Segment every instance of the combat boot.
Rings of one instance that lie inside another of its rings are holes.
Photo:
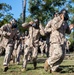
[[[8,69],[8,66],[4,66],[3,72],[4,71],[5,73]]]
[[[22,68],[21,70],[22,72],[26,72],[26,68]]]
[[[19,65],[19,62],[16,62],[17,65]]]
[[[38,62],[34,62],[33,65],[34,65],[34,69],[36,69],[37,63]]]
[[[44,64],[44,70],[47,71],[48,71],[49,67],[49,65],[47,61],[47,59]]]

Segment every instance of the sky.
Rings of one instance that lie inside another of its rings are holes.
[[[4,3],[9,4],[12,8],[12,10],[10,12],[15,15],[12,16],[16,19],[18,19],[20,15],[22,12],[22,0],[0,0],[0,3]],[[25,4],[27,5],[26,8],[26,16],[28,16],[30,14],[28,10],[28,2]]]

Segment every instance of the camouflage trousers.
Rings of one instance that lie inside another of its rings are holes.
[[[33,61],[33,63],[35,63],[37,59],[38,51],[38,47],[31,47],[31,48],[27,46],[24,51],[24,55],[23,62],[23,68],[26,68],[28,59],[29,54],[31,53],[31,57]]]
[[[13,44],[8,44],[5,51],[5,55],[3,64],[4,66],[8,66],[8,65],[10,61],[13,50],[14,49]]]
[[[49,57],[49,49],[50,45],[48,44],[46,44],[45,47],[45,52],[47,57]]]
[[[20,61],[21,49],[21,44],[19,44],[16,50],[15,48],[12,55],[13,62],[15,63],[19,63]]]
[[[63,60],[65,55],[65,45],[56,44],[55,42],[55,44],[51,44],[50,46],[50,50],[49,54],[50,52],[49,57],[47,60],[48,64],[49,64],[52,71],[56,71],[59,66]]]
[[[45,55],[44,54],[44,51],[45,47],[43,44],[41,47],[40,45],[41,56]]]

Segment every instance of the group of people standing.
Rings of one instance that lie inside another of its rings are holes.
[[[20,51],[22,47],[24,50],[23,62],[21,71],[26,71],[27,67],[28,60],[29,56],[31,61],[32,60],[33,61],[34,69],[36,69],[37,65],[37,59],[38,53],[39,41],[40,35],[45,36],[46,34],[48,38],[47,43],[48,41],[47,47],[49,47],[49,52],[47,51],[49,55],[46,56],[49,56],[46,61],[45,60],[44,67],[45,71],[53,72],[59,70],[59,66],[63,60],[65,56],[65,52],[66,42],[65,33],[71,34],[70,33],[72,28],[73,28],[72,24],[71,26],[67,24],[68,19],[69,19],[67,10],[63,9],[62,11],[61,9],[61,12],[57,14],[55,14],[54,18],[48,22],[45,28],[42,25],[39,20],[40,19],[37,19],[28,23],[23,23],[22,26],[24,29],[28,29],[28,34],[26,38],[26,36],[22,37],[21,37],[20,38],[21,34],[18,29],[16,24],[16,20],[13,20],[9,23],[11,24],[6,24],[1,27],[0,30],[0,34],[2,38],[2,41],[0,45],[4,47],[5,49],[5,55],[3,64],[5,73],[8,69],[8,65],[10,61],[11,57],[11,54],[12,56],[12,57],[16,55],[14,55],[12,54],[14,51],[14,54],[17,53],[16,56],[16,60],[17,64],[19,63],[20,57]],[[22,39],[23,38],[24,41],[23,42],[21,41]]]

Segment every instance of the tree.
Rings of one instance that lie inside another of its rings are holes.
[[[0,6],[0,26],[1,26],[6,23],[7,23],[13,18],[13,14],[8,11],[12,10],[12,7],[9,5],[5,3],[1,3]]]
[[[24,32],[28,29],[25,29],[21,26],[23,22],[22,14],[21,12],[20,16],[17,21],[18,21],[18,27],[21,32]],[[25,21],[28,23],[33,20],[32,19],[29,15],[28,17],[26,17]]]
[[[74,0],[68,0],[66,3],[66,7],[68,10],[70,18],[68,19],[70,19],[70,23],[73,24],[74,24],[74,5],[73,7],[74,3]]]
[[[59,11],[63,8],[65,8],[69,11],[71,19],[70,17],[70,23],[72,19],[71,20],[72,17],[71,16],[73,16],[74,10],[74,5],[73,7],[74,1],[74,0],[29,0],[29,10],[31,14],[31,17],[34,18],[39,18],[43,24],[46,24],[48,20],[49,20],[53,17],[54,13],[55,12]]]
[[[54,12],[59,10],[57,9],[60,7],[61,8],[64,4],[66,0],[29,0],[29,10],[31,14],[31,17],[34,18],[38,18],[42,21],[40,22],[43,22],[45,25],[50,18],[51,20],[51,17],[53,17]]]

